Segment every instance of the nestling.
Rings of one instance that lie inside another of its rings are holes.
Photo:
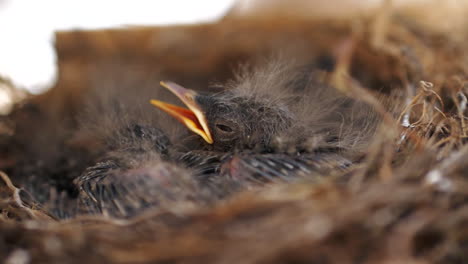
[[[180,177],[182,184],[188,184],[189,197],[200,197],[199,193],[208,194],[197,200],[204,201],[222,198],[252,182],[262,183],[280,180],[293,180],[298,176],[328,175],[334,170],[345,170],[353,161],[353,155],[363,149],[376,124],[369,107],[339,94],[331,87],[317,81],[313,70],[309,67],[288,64],[280,61],[274,61],[253,69],[244,68],[236,78],[214,94],[203,94],[183,87],[173,82],[165,81],[160,84],[178,97],[187,108],[154,99],[150,103],[165,112],[152,111],[157,123],[142,125],[138,115],[128,115],[126,122],[114,121],[115,126],[107,137],[110,141],[108,154],[104,155],[104,165],[110,161],[114,166],[109,170],[95,165],[75,181],[88,204],[94,202],[101,208],[109,208],[108,203],[117,204],[123,197],[112,182],[128,182],[132,179],[125,171],[136,173],[135,178],[149,174],[139,168],[164,164],[178,172],[171,175],[176,182]],[[96,188],[89,185],[90,181],[100,185],[107,182],[116,200],[96,199]],[[164,119],[166,113],[185,125],[190,132],[167,128],[181,126]],[[146,206],[136,206],[143,208],[159,205],[165,199],[145,197]],[[150,177],[145,176],[145,180],[155,180],[157,185],[160,177],[154,175],[158,170],[151,169]],[[166,193],[171,193],[172,185],[166,185]],[[120,216],[128,211],[134,214],[136,210],[121,210]],[[147,95],[139,94],[142,103]],[[121,100],[122,105],[133,106]],[[110,112],[115,107],[107,107]],[[146,186],[156,186],[147,182]]]

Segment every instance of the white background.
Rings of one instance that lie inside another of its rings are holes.
[[[134,25],[153,25],[191,23],[213,21],[220,18],[231,6],[234,0],[112,0],[0,0],[0,75],[10,79],[17,85],[25,88],[35,93],[42,91],[54,83],[56,76],[55,54],[52,46],[53,42],[53,34],[54,30],[79,29],[90,29]]]

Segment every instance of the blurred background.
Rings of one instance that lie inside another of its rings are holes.
[[[443,31],[455,30],[458,25],[465,25],[458,20],[465,19],[464,11],[468,6],[468,1],[464,0],[302,0],[201,0],[194,1],[182,0],[124,0],[116,1],[106,0],[94,1],[90,0],[74,1],[46,0],[37,1],[31,0],[0,0],[0,76],[11,81],[16,86],[35,94],[43,92],[54,85],[57,79],[57,59],[53,44],[55,39],[54,32],[81,29],[125,28],[139,26],[189,24],[217,21],[227,14],[233,17],[243,17],[255,18],[281,15],[295,17],[333,17],[350,16],[365,12],[371,13],[382,7],[409,11],[421,21]],[[0,89],[0,107],[3,100],[9,100]]]
[[[38,1],[30,0],[0,0],[0,76],[11,80],[16,86],[24,88],[33,93],[39,93],[52,86],[57,77],[56,55],[53,46],[54,32],[58,30],[93,29],[147,25],[185,24],[215,21],[224,15],[231,6],[235,0],[199,0],[195,1],[179,0],[121,0],[117,1],[105,0],[94,1],[90,0],[75,1],[45,0]],[[0,105],[3,97],[0,93]]]
[[[97,1],[87,0],[78,1],[42,0],[0,0],[0,114],[7,114],[12,109],[14,102],[18,102],[28,94],[41,94],[53,87],[69,92],[74,99],[81,88],[90,86],[90,69],[99,64],[119,60],[120,65],[143,64],[148,76],[154,73],[155,67],[162,65],[176,73],[192,74],[192,83],[196,80],[201,84],[213,79],[222,81],[229,77],[226,73],[231,72],[230,66],[263,50],[271,43],[280,39],[295,43],[287,36],[287,27],[280,29],[290,21],[345,21],[349,25],[366,18],[370,21],[379,21],[376,26],[391,15],[408,18],[436,32],[450,33],[451,38],[463,38],[467,23],[468,0],[196,0],[122,0],[118,1],[104,0]],[[296,41],[310,41],[311,45],[327,43],[324,39],[317,40],[313,34],[332,35],[326,23],[318,26],[315,33],[298,34]],[[202,23],[212,23],[211,25],[190,27],[163,27],[167,25],[193,25]],[[264,21],[264,26],[258,24],[259,19]],[[104,30],[114,28],[120,30]]]

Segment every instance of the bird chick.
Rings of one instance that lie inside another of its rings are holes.
[[[186,108],[160,100],[152,99],[151,103],[164,112],[151,111],[155,122],[146,122],[138,112],[118,110],[118,114],[114,113],[116,104],[127,107],[139,104],[124,102],[129,99],[121,96],[121,102],[109,104],[107,116],[117,116],[106,120],[111,126],[104,138],[108,147],[99,163],[89,168],[75,182],[80,189],[79,202],[90,212],[122,217],[132,216],[148,208],[154,207],[165,208],[168,201],[190,200],[200,204],[221,199],[249,185],[280,180],[289,181],[301,177],[330,175],[334,170],[345,170],[355,160],[350,153],[358,152],[368,140],[375,125],[369,107],[341,95],[332,88],[317,81],[310,68],[277,61],[252,69],[244,68],[234,80],[221,87],[218,93],[204,94],[183,87],[173,82],[165,81],[160,84],[185,103]],[[170,120],[165,120],[165,112],[183,124],[190,132],[175,129]],[[147,93],[131,95],[144,100]],[[119,117],[126,113],[124,122]]]
[[[347,137],[346,133],[359,131],[361,136],[354,140],[362,143],[362,138],[368,130],[372,130],[370,126],[375,127],[371,109],[365,105],[340,94],[331,87],[314,80],[312,69],[295,65],[284,64],[274,61],[264,67],[254,69],[250,71],[245,70],[238,75],[236,79],[224,86],[222,92],[206,95],[183,87],[173,82],[164,81],[160,84],[179,98],[188,107],[184,108],[154,99],[150,102],[155,106],[171,115],[181,122],[189,129],[203,138],[205,143],[204,147],[211,150],[224,151],[272,147],[275,141],[286,139],[306,140],[320,135],[327,134],[327,140],[341,143],[343,147],[347,147],[342,140]],[[352,126],[367,125],[366,130],[356,129]]]
[[[285,64],[274,61],[264,67],[255,69],[251,71],[245,70],[238,75],[237,79],[226,85],[221,92],[213,94],[202,94],[169,81],[164,81],[160,84],[178,97],[188,108],[184,108],[155,99],[151,100],[152,104],[175,118],[200,137],[189,137],[191,141],[181,140],[190,155],[207,155],[212,159],[213,153],[226,157],[213,165],[218,173],[222,163],[229,160],[231,156],[239,154],[240,160],[244,160],[246,151],[252,158],[257,155],[285,153],[289,155],[297,155],[304,159],[304,164],[310,164],[311,159],[317,162],[317,156],[327,160],[332,156],[338,161],[336,168],[347,167],[352,161],[351,152],[358,153],[365,145],[377,124],[375,115],[370,107],[342,95],[332,88],[315,80],[311,68]],[[263,171],[275,171],[275,166],[286,162],[285,155],[273,155],[264,166],[272,168]],[[191,165],[196,166],[195,162],[191,159]],[[201,163],[201,158],[196,161]]]

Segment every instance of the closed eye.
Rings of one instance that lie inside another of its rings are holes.
[[[229,133],[233,132],[233,129],[231,127],[221,124],[216,124],[216,126],[215,124],[216,128],[224,132]]]

